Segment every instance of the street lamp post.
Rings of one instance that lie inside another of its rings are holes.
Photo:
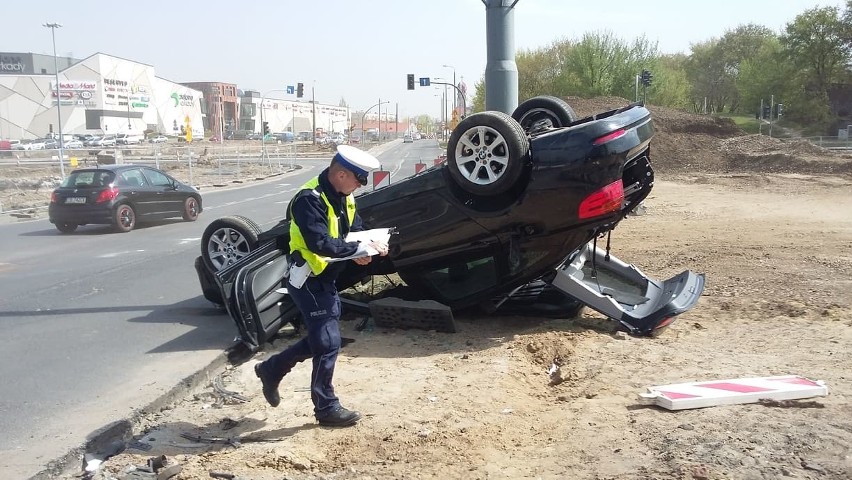
[[[381,104],[385,104],[389,103],[389,101],[385,101],[385,102],[380,101],[380,102],[376,104],[371,106],[363,112],[361,126],[362,141],[366,143],[366,131],[364,127],[365,118],[367,113],[373,108],[376,107],[380,107]],[[380,116],[379,119],[380,121]]]
[[[56,51],[55,32],[55,28],[59,28],[63,25],[56,23],[45,23],[43,26],[51,29],[52,38],[56,88],[55,95],[56,95],[57,109],[58,130],[59,138],[58,148],[60,170],[61,176],[64,180],[65,177],[63,161],[64,139],[62,134],[61,111],[61,91],[58,72],[58,65]]]
[[[455,86],[457,85],[456,80],[456,70],[454,66],[444,64],[443,67],[447,68],[451,68],[453,71],[453,85]],[[454,92],[453,101],[453,112],[456,112],[457,106],[456,95]]]

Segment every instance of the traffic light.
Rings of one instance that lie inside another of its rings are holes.
[[[263,132],[264,136],[269,135],[270,133],[268,122],[264,121],[262,124]]]
[[[643,70],[640,76],[641,82],[644,86],[650,86],[652,82],[653,76],[650,71],[646,70]]]
[[[302,98],[304,93],[304,86],[301,82],[297,84],[297,98]]]
[[[776,117],[780,117],[783,116],[783,109],[784,105],[782,103],[778,103],[776,107],[777,109],[776,113]]]
[[[415,78],[414,74],[408,74],[407,77],[407,89],[410,90],[414,90],[415,88]]]

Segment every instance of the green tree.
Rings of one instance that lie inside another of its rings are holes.
[[[652,89],[647,98],[647,103],[657,105],[686,110],[692,106],[690,99],[691,86],[687,78],[685,66],[688,57],[682,54],[660,56],[655,62],[656,66],[653,75]]]
[[[796,17],[793,22],[787,24],[781,39],[785,49],[791,60],[804,74],[802,78],[806,83],[802,85],[803,89],[819,94],[826,92],[830,84],[842,78],[852,57],[850,52],[849,27],[842,22],[838,7],[823,7],[807,10]]]
[[[788,107],[788,115],[793,92],[791,79],[796,75],[794,68],[786,59],[780,42],[776,36],[767,39],[756,53],[750,58],[744,60],[740,63],[737,89],[739,100],[739,113],[758,113],[761,103],[767,106],[774,95],[775,103],[785,103]]]
[[[471,106],[472,112],[480,112],[485,110],[485,85],[484,74],[480,79],[475,82],[474,87],[474,94],[472,98],[472,104]]]

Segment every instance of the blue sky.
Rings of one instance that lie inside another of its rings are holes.
[[[153,65],[158,76],[177,82],[220,81],[236,83],[239,88],[267,92],[303,81],[308,100],[313,86],[318,102],[336,104],[343,99],[354,109],[363,109],[386,100],[404,116],[425,113],[438,117],[441,102],[439,86],[406,90],[406,74],[452,79],[454,66],[457,80],[463,77],[472,94],[474,83],[483,75],[487,59],[484,6],[481,0],[367,0],[259,1],[185,0],[181,1],[117,2],[41,0],[15,3],[12,15],[4,15],[0,50],[52,54],[50,30],[41,26],[44,22],[58,22],[64,26],[56,31],[57,54],[70,54],[81,59],[97,51]],[[658,43],[662,53],[689,52],[691,44],[722,36],[725,31],[747,23],[760,24],[778,32],[797,15],[814,6],[845,6],[845,1],[783,0],[721,0],[705,1],[659,0],[625,1],[519,0],[515,8],[515,48],[528,49],[546,46],[556,40],[580,38],[585,32],[609,31],[627,42],[643,35]],[[292,98],[273,92],[272,97]]]

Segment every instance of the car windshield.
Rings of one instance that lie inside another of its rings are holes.
[[[433,268],[422,273],[422,279],[436,291],[440,300],[447,301],[453,301],[492,288],[496,286],[498,277],[495,259],[492,255],[487,257],[453,264],[442,268]]]
[[[62,187],[81,188],[101,187],[106,186],[112,183],[114,178],[113,172],[108,170],[85,170],[72,172],[61,184]]]

